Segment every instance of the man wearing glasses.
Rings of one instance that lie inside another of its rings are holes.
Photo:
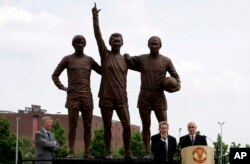
[[[207,145],[206,137],[202,135],[196,134],[197,128],[196,123],[194,122],[189,122],[187,126],[187,127],[189,134],[186,135],[181,137],[180,139],[179,146],[181,149],[189,146],[198,145]]]

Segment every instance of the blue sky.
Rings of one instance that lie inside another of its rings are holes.
[[[241,143],[243,147],[246,143],[250,144],[249,112],[250,82],[250,68],[249,64],[250,54],[250,9],[250,1],[246,0],[179,0],[175,1],[169,0],[161,1],[139,0],[135,1],[129,0],[118,1],[114,0],[96,0],[97,8],[101,9],[99,18],[102,34],[108,46],[108,39],[111,33],[118,32],[123,33],[124,41],[121,53],[129,53],[134,56],[149,52],[147,41],[150,36],[157,35],[162,39],[161,53],[171,58],[181,78],[182,87],[179,92],[170,94],[166,93],[168,104],[168,118],[170,126],[170,133],[177,138],[179,137],[179,128],[182,128],[181,135],[187,134],[186,125],[189,121],[195,121],[201,133],[215,141],[221,127],[216,122],[226,122],[223,126],[223,139],[228,145],[232,142]],[[66,94],[55,87],[50,76],[62,57],[73,52],[71,41],[74,35],[81,34],[87,38],[87,45],[84,52],[91,56],[100,64],[100,60],[93,32],[91,10],[94,4],[92,0],[85,1],[75,0],[54,1],[44,0],[23,0],[19,1],[5,0],[0,0],[0,77],[0,110],[7,110],[16,111],[32,104],[40,105],[50,113],[68,113],[63,104],[65,104]],[[140,118],[136,104],[140,86],[140,74],[129,70],[127,88],[132,124],[141,125]],[[94,114],[101,116],[98,106],[98,95],[100,76],[93,72],[91,78],[91,83],[95,107]],[[158,132],[157,123],[154,113],[152,113],[152,134]],[[61,76],[62,83],[67,84],[66,71]],[[113,118],[119,120],[115,113]],[[208,141],[211,147],[212,143]]]

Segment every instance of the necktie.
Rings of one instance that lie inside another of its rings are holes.
[[[166,161],[169,161],[168,154],[168,143],[165,139],[165,143],[166,155]]]
[[[51,136],[49,132],[47,132],[48,138],[50,142],[51,140]]]
[[[193,134],[192,137],[191,142],[192,140],[192,146],[194,144],[195,140]]]

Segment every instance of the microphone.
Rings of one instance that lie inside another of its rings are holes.
[[[203,137],[208,139],[213,142],[215,142],[215,141],[205,135],[203,135]]]

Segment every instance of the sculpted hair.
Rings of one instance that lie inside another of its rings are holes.
[[[162,43],[160,37],[156,36],[151,36],[153,37],[150,37],[148,41],[148,45],[149,45],[151,40],[153,39],[157,39],[159,42],[161,47],[162,45]]]
[[[123,38],[121,34],[119,33],[115,33],[111,34],[111,35],[109,39],[109,44],[111,44],[112,39],[115,37],[120,37],[122,42],[123,42]]]
[[[72,41],[72,45],[74,45],[74,43],[75,43],[77,39],[83,39],[85,42],[86,44],[86,40],[84,36],[80,35],[77,35],[73,37]]]

